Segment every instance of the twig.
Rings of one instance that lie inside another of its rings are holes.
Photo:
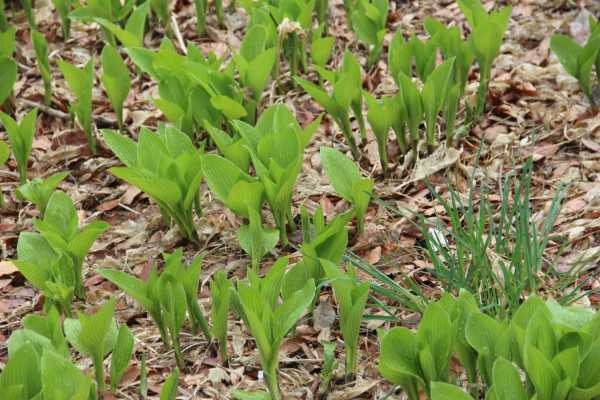
[[[26,99],[18,99],[16,100],[27,106],[36,108],[50,116],[62,119],[69,120],[72,118],[69,114],[34,101]],[[103,125],[114,126],[118,125],[117,124],[116,120],[109,119],[101,116],[92,116],[93,120],[97,123]]]
[[[172,14],[171,17],[172,24],[175,36],[182,51],[184,55],[187,55],[187,49],[186,47],[176,19],[174,14]]]

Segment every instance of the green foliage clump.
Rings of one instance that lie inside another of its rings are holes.
[[[282,396],[278,381],[279,350],[283,341],[312,303],[315,291],[315,284],[313,280],[307,281],[302,289],[280,302],[280,295],[286,268],[288,262],[287,258],[281,258],[273,265],[265,276],[261,278],[253,271],[249,269],[247,280],[238,282],[233,299],[236,311],[242,318],[245,324],[256,341],[265,380],[271,400],[281,400]],[[248,394],[238,391],[234,391],[235,398],[247,398]]]
[[[361,41],[368,45],[369,49],[369,54],[367,62],[369,67],[374,66],[379,59],[383,45],[388,15],[388,0],[356,0],[354,3],[355,7],[352,11],[352,27]]]
[[[36,56],[36,60],[40,74],[44,83],[44,104],[48,106],[51,102],[52,98],[52,79],[48,56],[48,45],[45,36],[41,33],[35,30],[31,30],[31,38]]]
[[[108,146],[125,165],[125,167],[114,167],[109,170],[112,174],[141,189],[158,204],[165,220],[169,225],[173,219],[183,235],[190,240],[197,241],[197,233],[194,226],[193,217],[194,204],[199,212],[199,190],[202,179],[201,158],[202,149],[197,149],[187,135],[175,127],[161,125],[156,134],[145,128],[139,132],[137,144],[130,138],[118,132],[107,130],[103,131],[104,140]]]
[[[416,332],[400,327],[382,333],[379,370],[385,378],[402,387],[410,399],[419,399],[422,389],[431,399],[468,399],[484,397],[501,400],[518,399],[592,399],[600,394],[600,374],[597,368],[590,367],[597,363],[600,340],[598,329],[599,317],[591,311],[583,308],[561,306],[552,299],[544,303],[538,296],[532,296],[521,305],[511,319],[497,320],[480,311],[473,296],[464,290],[457,299],[447,294],[439,301],[428,306]],[[451,384],[458,378],[450,373],[449,363],[453,355],[457,356],[466,372],[472,397]]]
[[[34,137],[36,132],[37,124],[37,109],[33,109],[23,117],[21,121],[17,122],[7,114],[0,112],[0,120],[6,131],[12,148],[13,156],[17,162],[17,167],[20,183],[23,184],[27,182],[27,173],[29,156],[31,152]]]
[[[41,216],[43,216],[46,210],[50,198],[58,186],[69,174],[68,172],[60,172],[50,176],[45,179],[35,178],[28,182],[20,186],[17,190],[17,194],[37,207],[40,212]]]
[[[177,363],[180,369],[185,369],[185,364],[180,346],[179,336],[186,318],[191,322],[194,332],[201,330],[209,341],[211,340],[211,333],[206,320],[197,301],[197,297],[202,261],[198,258],[194,259],[188,266],[184,265],[182,250],[178,250],[171,254],[164,254],[165,270],[159,275],[155,264],[151,270],[148,278],[145,282],[125,272],[112,269],[101,269],[97,271],[101,276],[112,282],[141,305],[150,315],[158,327],[164,345],[168,347],[173,346]]]
[[[0,33],[0,107],[4,104],[11,94],[17,78],[17,65],[13,58],[13,54],[15,50],[16,46],[15,38],[16,30],[14,27],[10,27]]]
[[[123,104],[129,94],[129,90],[131,85],[131,81],[129,77],[129,71],[127,66],[121,57],[117,49],[109,45],[104,47],[101,55],[102,67],[102,73],[101,80],[112,105],[116,113],[119,128],[123,129]]]
[[[66,315],[70,315],[73,296],[83,299],[86,295],[83,283],[83,262],[89,250],[98,237],[110,227],[108,223],[101,221],[94,221],[81,228],[75,207],[70,197],[61,191],[55,191],[49,199],[42,219],[35,220],[34,224],[38,232],[22,232],[17,243],[17,251],[18,259],[15,264],[30,283],[43,292],[47,299],[46,308],[54,304]]]

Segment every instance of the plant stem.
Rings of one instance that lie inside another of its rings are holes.
[[[264,378],[272,400],[282,400],[282,396],[280,390],[277,377],[277,359],[271,364],[275,364],[267,367],[264,372]]]
[[[477,91],[476,108],[474,118],[475,121],[478,120],[484,111],[487,95],[489,83],[491,75],[491,72],[489,68],[482,68],[480,84]]]
[[[225,27],[225,20],[222,2],[222,0],[215,0],[214,3],[218,22],[220,27]]]
[[[343,134],[345,137],[351,150],[353,157],[356,161],[360,159],[360,153],[355,140],[353,134],[350,124],[349,116],[346,114],[338,121]]]
[[[197,19],[196,33],[200,36],[204,35],[205,31],[206,24],[207,4],[207,0],[194,0]]]
[[[185,363],[182,355],[181,350],[180,344],[178,338],[173,337],[173,347],[177,364],[180,370],[183,371],[185,370]]]
[[[365,123],[362,112],[362,101],[363,100],[359,99],[358,100],[351,103],[351,107],[356,120],[359,127],[359,129],[361,140],[365,141],[366,139],[366,134]]]
[[[52,88],[51,83],[49,80],[45,80],[44,83],[44,99],[43,101],[46,106],[50,106],[52,99]]]
[[[98,389],[98,393],[103,391],[105,386],[104,377],[104,373],[102,356],[94,355],[92,355],[92,361],[94,366],[95,376],[96,381]]]

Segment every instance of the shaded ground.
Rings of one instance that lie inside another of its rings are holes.
[[[507,172],[520,168],[527,156],[533,154],[535,162],[533,206],[538,213],[548,208],[553,194],[561,183],[569,183],[568,194],[554,233],[567,239],[560,252],[557,242],[550,245],[545,258],[564,270],[580,254],[600,249],[600,116],[589,114],[587,101],[548,49],[551,34],[560,30],[585,39],[584,13],[570,1],[514,0],[509,32],[494,67],[488,111],[483,121],[456,145],[461,152],[460,161],[428,178],[443,193],[449,179],[460,191],[466,191],[466,179],[475,167],[489,187],[496,187]],[[93,273],[95,267],[117,267],[143,277],[162,254],[184,245],[186,257],[204,256],[204,270],[200,297],[205,309],[209,311],[207,282],[215,271],[223,268],[240,277],[249,261],[238,246],[234,233],[240,222],[203,188],[204,215],[197,222],[201,246],[183,243],[175,229],[164,226],[158,209],[144,194],[106,173],[108,168],[120,162],[105,148],[97,158],[90,156],[83,133],[71,126],[66,107],[73,98],[55,64],[59,57],[81,65],[93,54],[97,62],[104,43],[99,29],[74,22],[70,41],[62,42],[58,16],[41,2],[36,6],[39,29],[47,35],[54,78],[54,100],[50,110],[42,107],[31,159],[30,176],[44,176],[67,169],[72,175],[60,186],[77,202],[81,220],[104,219],[113,227],[97,242],[87,260],[86,279],[89,300],[78,308],[91,309],[114,293],[116,288]],[[231,367],[221,368],[216,354],[203,338],[183,333],[182,344],[189,371],[180,378],[179,395],[187,399],[226,399],[230,388],[260,389],[258,353],[241,323],[231,321],[230,334]],[[419,245],[420,234],[407,219],[394,215],[375,201],[369,209],[365,233],[352,241],[352,250],[399,282],[408,276],[432,297],[439,293],[438,285],[425,269],[431,264]],[[295,336],[286,341],[281,352],[281,385],[290,398],[315,399],[322,362],[321,339],[337,340],[341,367],[343,350],[337,326],[317,330],[308,319],[299,326]],[[348,206],[336,196],[321,172],[318,149],[322,145],[343,146],[335,125],[327,117],[305,154],[305,163],[294,194],[294,207],[304,204],[312,210],[320,203],[329,217]],[[377,178],[375,194],[392,206],[409,208],[430,216],[443,210],[432,199],[423,181],[411,181],[412,170],[398,168],[389,180],[381,180],[375,141],[366,144],[361,166],[364,174]],[[146,352],[150,386],[156,390],[174,365],[172,354],[164,353],[157,330],[141,309],[119,291],[118,318],[131,326],[136,338],[136,358]],[[8,263],[0,263],[0,362],[6,362],[6,341],[24,314],[41,309],[40,297]],[[363,324],[357,382],[336,386],[330,399],[379,398],[390,389],[377,375],[377,339],[375,329],[382,324],[373,321]],[[208,37],[196,37],[193,5],[177,2],[175,9],[178,25],[184,39],[223,56],[239,46],[246,20],[242,11],[228,15],[229,30],[217,30],[215,20],[209,17]],[[17,202],[13,192],[18,183],[14,162],[0,172],[0,186],[9,206],[0,212],[0,243],[3,260],[15,257],[18,232],[31,230],[35,207]],[[402,1],[391,4],[387,44],[395,31],[422,34],[422,19],[430,15],[443,21],[465,24],[458,7],[450,0],[429,1]],[[12,22],[19,26],[17,58],[20,76],[14,91],[19,113],[42,102],[43,85],[36,66],[24,14],[18,13]],[[141,125],[155,127],[162,115],[151,103],[157,89],[146,76],[134,78],[125,113],[128,130],[135,134]],[[265,105],[282,100],[293,108],[302,125],[312,121],[321,110],[308,96],[297,90],[290,90],[283,96],[273,85],[265,96]],[[338,62],[345,47],[366,55],[346,27],[341,4],[335,1],[331,33],[337,37],[334,64]],[[114,114],[97,78],[94,90],[94,113],[98,129],[113,126]],[[377,93],[394,93],[394,88],[383,61],[365,76],[364,87]],[[139,366],[133,365],[127,373],[118,398],[137,398]],[[152,31],[146,35],[145,46],[157,47],[163,33]],[[600,3],[580,0],[579,6],[599,16]],[[585,296],[579,301],[597,307],[600,296]],[[486,142],[478,167],[473,164],[481,140]],[[398,313],[410,324],[418,317],[406,312]],[[467,91],[474,93],[477,83],[475,72]],[[600,280],[594,279],[585,288],[598,289]],[[320,298],[326,304],[333,303],[326,291]],[[278,257],[291,249],[278,249]]]

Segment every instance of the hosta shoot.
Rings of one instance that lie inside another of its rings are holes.
[[[328,94],[322,87],[300,78],[296,78],[296,82],[318,103],[330,114],[342,132],[352,153],[353,157],[357,160],[361,157],[352,128],[350,117],[350,111],[351,109],[357,122],[361,133],[361,138],[365,139],[364,122],[362,111],[362,86],[361,69],[355,56],[346,51],[342,67],[337,71],[329,71],[321,68],[317,68],[320,75],[328,81],[332,87],[331,94]]]
[[[128,137],[115,131],[103,131],[103,137],[108,146],[126,166],[110,168],[112,174],[132,185],[137,186],[157,203],[166,222],[170,224],[173,219],[183,235],[188,239],[194,241],[198,239],[193,220],[193,213],[194,205],[199,211],[198,196],[202,178],[201,159],[201,150],[196,149],[189,136],[176,128],[169,126],[160,126],[157,134],[143,128],[140,132],[137,143]]]
[[[100,392],[104,389],[105,383],[103,361],[106,356],[115,348],[119,334],[119,329],[114,318],[115,299],[107,302],[94,313],[90,315],[78,313],[78,319],[66,319],[64,323],[65,335],[70,344],[80,353],[90,357],[93,363],[94,367],[96,383]]]
[[[469,39],[473,52],[475,58],[479,66],[480,72],[480,80],[474,114],[476,120],[483,113],[491,75],[492,66],[499,52],[503,38],[507,30],[512,10],[511,6],[507,6],[497,11],[492,11],[489,15],[479,0],[457,0],[458,5],[465,16],[471,28],[471,34]]]
[[[50,176],[45,179],[35,178],[21,186],[17,190],[17,194],[37,207],[40,212],[40,215],[43,216],[46,210],[49,199],[58,186],[69,174],[68,172],[60,172]]]
[[[294,185],[302,167],[304,150],[310,141],[320,122],[320,117],[306,127],[302,129],[294,116],[284,104],[277,104],[264,111],[254,127],[241,122],[236,122],[235,125],[241,137],[245,139],[257,177],[263,185],[265,197],[269,205],[279,232],[281,243],[287,244],[287,228],[295,229],[292,212],[291,203]]]
[[[0,33],[0,106],[1,108],[4,104],[5,110],[8,110],[5,104],[6,99],[10,96],[17,78],[17,65],[13,58],[13,54],[16,46],[15,38],[16,30],[13,26],[6,30]]]
[[[178,249],[175,253],[164,255],[165,263],[165,270],[159,275],[155,264],[153,267],[146,282],[125,272],[111,269],[101,269],[96,272],[116,285],[145,309],[157,325],[165,347],[173,347],[177,363],[180,369],[184,369],[185,365],[181,351],[179,337],[185,319],[189,318],[195,333],[201,329],[207,340],[211,341],[211,333],[203,313],[197,301],[197,297],[201,266],[201,259],[195,259],[187,266],[183,263],[182,250]]]
[[[33,139],[35,135],[37,126],[37,109],[33,109],[28,113],[18,122],[5,113],[0,112],[0,121],[4,128],[8,136],[14,157],[17,163],[17,167],[20,183],[23,184],[27,182],[27,172],[29,157],[32,149]]]
[[[59,67],[67,83],[73,92],[77,100],[69,106],[69,110],[77,119],[87,138],[92,153],[96,155],[96,141],[93,130],[92,123],[92,89],[94,81],[93,57],[83,68],[79,68],[62,60],[58,61]]]
[[[27,19],[30,29],[33,30],[37,29],[37,27],[33,10],[32,1],[33,0],[20,0],[20,2],[23,8],[23,10]]]
[[[217,271],[214,276],[210,284],[211,302],[211,311],[212,331],[213,337],[217,340],[221,361],[225,366],[228,362],[227,337],[228,325],[228,320],[231,298],[232,285],[224,271]]]
[[[10,148],[8,144],[2,141],[0,141],[0,166],[4,166],[4,165],[7,161],[10,155]],[[4,204],[4,198],[2,194],[0,192],[0,206],[1,208]]]
[[[98,237],[110,227],[108,223],[101,221],[94,221],[81,228],[75,207],[68,195],[61,191],[55,191],[49,199],[42,219],[35,220],[34,225],[39,233],[25,232],[21,233],[17,247],[19,260],[16,265],[33,285],[57,300],[63,307],[63,311],[68,314],[70,310],[68,306],[73,295],[82,299],[86,296],[83,281],[83,262],[89,250]]]
[[[567,72],[578,80],[581,89],[588,99],[592,107],[597,107],[596,100],[593,95],[591,77],[592,79],[592,70],[596,64],[596,70],[599,75],[600,59],[600,34],[591,35],[584,46],[580,45],[576,41],[565,35],[557,34],[551,38],[551,48]]]
[[[374,183],[372,179],[362,177],[358,168],[352,161],[339,151],[332,148],[324,147],[320,148],[321,161],[325,172],[336,192],[345,200],[352,205],[354,210],[357,221],[357,230],[359,234],[363,232],[365,214],[368,207],[372,192]]]
[[[388,0],[358,0],[354,3],[356,7],[352,14],[352,26],[360,41],[364,42],[369,47],[369,54],[367,62],[369,67],[374,66],[379,59],[380,54],[383,47],[384,38],[386,31],[386,27],[388,15]]]
[[[119,1],[111,1],[109,4],[101,0],[86,0],[84,4],[78,6],[70,13],[69,17],[72,19],[82,21],[86,23],[91,22],[95,22],[99,19],[111,22],[114,24],[119,25],[125,20],[132,11],[135,1],[131,0],[128,0],[123,3]],[[101,25],[104,34],[109,44],[113,46],[116,46],[115,38],[111,31]]]
[[[31,37],[36,57],[37,65],[44,84],[44,105],[50,105],[52,98],[52,79],[48,56],[48,45],[45,36],[41,33],[35,30],[31,30]]]
[[[95,17],[94,21],[100,24],[104,29],[112,34],[120,42],[126,47],[130,48],[139,47],[143,47],[143,41],[146,23],[147,18],[150,10],[148,0],[133,9],[127,20],[124,27],[121,26],[104,18]]]
[[[234,296],[237,310],[256,342],[264,375],[265,382],[271,399],[278,400],[283,399],[278,380],[279,350],[284,339],[294,328],[297,322],[314,300],[315,284],[313,280],[307,281],[304,287],[286,299],[280,302],[280,293],[287,264],[287,258],[280,258],[262,279],[253,271],[249,269],[247,280],[238,282]]]
[[[327,260],[321,260],[321,264],[330,283],[333,288],[334,294],[339,307],[339,313],[340,325],[344,342],[346,360],[345,367],[346,377],[353,377],[356,372],[357,362],[358,342],[360,331],[360,327],[369,292],[369,284],[366,282],[362,283],[358,282],[356,277],[351,273],[345,273],[335,264]]]
[[[106,45],[103,50],[101,56],[102,71],[101,80],[105,90],[115,111],[117,118],[117,122],[120,128],[123,129],[123,104],[128,95],[131,84],[128,67],[127,66],[116,49],[110,45]]]
[[[63,38],[66,41],[70,36],[70,26],[71,22],[70,15],[72,9],[76,3],[74,0],[51,0],[54,7],[57,11],[61,20],[61,27]]]

